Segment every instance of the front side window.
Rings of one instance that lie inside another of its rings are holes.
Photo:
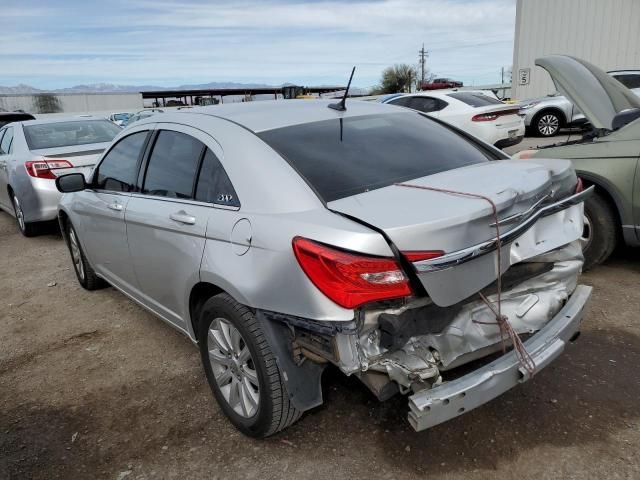
[[[13,139],[13,127],[9,127],[5,129],[5,133],[0,142],[0,155],[6,155],[11,153],[11,147]]]
[[[448,105],[442,101],[442,107],[440,101],[434,98],[428,97],[423,97],[417,96],[412,98],[409,104],[409,108],[410,108],[427,113],[441,110],[444,106]]]
[[[120,133],[121,129],[110,121],[106,120],[93,120],[47,123],[24,126],[25,137],[30,150],[34,150],[100,143],[110,142]]]
[[[388,103],[394,105],[405,107],[409,107],[412,99],[412,97],[404,96],[406,97],[399,97],[392,100],[386,103]]]
[[[448,128],[416,112],[406,111],[394,113],[338,118],[280,128],[262,132],[257,135],[290,163],[315,190],[322,199],[327,202],[381,188],[397,183],[489,160],[488,156],[475,144]]]
[[[124,138],[117,143],[107,154],[99,165],[95,178],[96,182],[95,188],[100,189],[115,191],[129,192],[134,190],[136,181],[138,163],[148,132],[144,131],[135,133]]]
[[[240,204],[232,184],[219,160],[208,148],[203,160],[198,180],[195,199],[200,201],[235,207],[239,207]]]
[[[143,192],[150,195],[163,196],[174,198],[188,199],[193,198],[193,190],[199,163],[205,147],[202,142],[184,133],[166,130],[161,130],[156,140],[148,164],[143,188]]]

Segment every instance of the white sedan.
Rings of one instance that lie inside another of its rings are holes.
[[[486,142],[499,148],[503,148],[521,143],[525,133],[524,119],[519,114],[519,106],[506,104],[487,93],[479,91],[453,91],[449,90],[438,92],[419,92],[411,94],[384,97],[380,102],[406,107],[423,112],[432,117],[437,118],[458,128]]]

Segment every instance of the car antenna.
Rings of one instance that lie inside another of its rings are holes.
[[[329,104],[328,107],[329,108],[340,111],[346,111],[346,100],[350,87],[351,83],[355,70],[356,67],[354,66],[351,73],[345,92],[340,102],[336,103]]]

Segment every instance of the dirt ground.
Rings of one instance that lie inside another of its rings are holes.
[[[82,290],[76,282],[66,247],[54,231],[33,239],[22,238],[9,215],[0,212],[0,457],[0,478],[75,479],[230,478],[365,479],[475,479],[640,478],[640,319],[640,250],[623,250],[605,265],[583,276],[583,283],[594,285],[594,296],[580,339],[557,361],[533,379],[492,402],[454,420],[421,433],[414,432],[406,422],[407,399],[397,397],[381,405],[359,383],[330,370],[323,375],[325,405],[306,414],[287,431],[262,441],[245,438],[226,421],[208,389],[194,344],[111,288],[90,293]]]

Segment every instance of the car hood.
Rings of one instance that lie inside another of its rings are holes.
[[[552,78],[558,90],[575,104],[596,129],[613,130],[613,122],[616,115],[625,110],[640,108],[640,99],[626,87],[602,70],[586,61],[569,56],[559,55],[553,55],[537,59],[535,63],[546,70]]]

